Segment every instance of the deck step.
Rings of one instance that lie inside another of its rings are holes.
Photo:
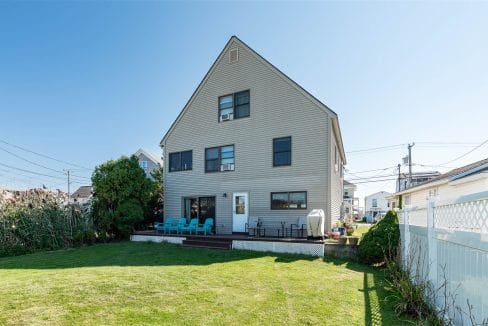
[[[186,238],[188,239],[182,241],[184,242],[181,244],[186,247],[193,247],[206,248],[227,249],[231,249],[232,245],[232,241],[226,240],[228,241],[216,241],[213,239],[190,239]]]

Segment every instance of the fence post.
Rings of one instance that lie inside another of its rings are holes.
[[[428,249],[428,253],[429,271],[428,276],[429,280],[435,289],[437,286],[437,248],[435,224],[435,203],[433,199],[429,199],[427,210],[427,229]]]
[[[409,259],[410,240],[409,223],[409,215],[410,207],[406,205],[405,204],[403,211],[403,225],[404,231],[403,252],[403,262],[404,268],[406,271],[409,267],[408,265]]]

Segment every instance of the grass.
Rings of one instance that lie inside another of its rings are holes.
[[[364,234],[369,231],[369,230],[371,227],[371,225],[365,225],[357,224],[357,228],[355,230],[353,234],[353,236],[356,236],[360,238],[361,239],[363,235]]]
[[[46,252],[0,259],[0,324],[93,325],[159,324],[178,325],[242,325],[250,324],[273,325],[338,325],[398,325],[404,323],[395,316],[390,303],[385,301],[384,280],[379,270],[358,264],[334,259],[240,251],[226,251],[186,248],[167,244],[137,243],[123,242],[52,252]]]

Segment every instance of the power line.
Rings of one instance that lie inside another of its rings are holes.
[[[89,168],[76,164],[72,163],[62,160],[43,154],[30,150],[25,148],[0,139],[0,142],[19,149],[39,156],[42,157],[61,163],[76,167],[83,169],[92,171],[94,169]]]
[[[20,159],[29,163],[45,169],[55,172],[59,173],[63,173],[63,171],[58,170],[47,167],[43,165],[29,160],[21,156],[9,151],[2,147],[0,147],[0,151],[1,150],[10,154]]]
[[[387,167],[378,169],[367,170],[351,172],[347,170],[346,173],[349,174],[356,174],[365,173],[369,172],[382,171],[392,168],[396,168],[396,166],[389,166],[391,167]]]
[[[0,163],[0,165],[8,168],[17,170],[28,173],[43,176],[58,179],[64,180],[64,178],[62,177],[54,176],[45,174],[32,171],[15,167],[2,163]]]
[[[480,144],[469,151],[456,158],[444,163],[443,163],[438,166],[445,165],[446,165],[456,161],[468,155],[473,152],[487,143],[488,143],[488,139],[485,140],[485,141]]]
[[[387,177],[396,176],[396,174],[390,174],[386,175],[380,175],[368,177],[359,177],[355,179],[350,179],[347,181],[364,180],[373,180],[379,178],[383,178]]]
[[[407,145],[405,144],[398,144],[394,145],[378,147],[364,149],[349,151],[345,153],[347,154],[364,152],[376,151],[375,152],[383,150],[389,150],[397,148],[399,148],[402,146]]]
[[[396,180],[396,178],[392,178],[388,179],[375,180],[371,181],[363,181],[357,182],[354,184],[360,184],[373,183],[378,182],[389,181]]]

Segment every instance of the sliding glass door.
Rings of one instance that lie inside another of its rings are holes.
[[[184,217],[189,220],[193,218],[198,218],[200,224],[203,224],[206,218],[213,218],[215,224],[215,210],[216,200],[214,196],[210,196],[208,197],[200,197],[184,198]]]

